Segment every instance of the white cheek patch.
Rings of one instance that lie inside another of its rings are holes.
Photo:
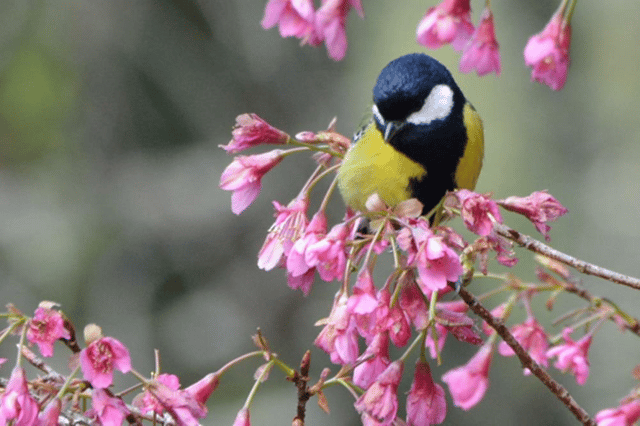
[[[453,107],[453,90],[447,85],[441,84],[433,87],[420,110],[411,114],[406,121],[417,125],[422,124],[428,124],[435,120],[446,118],[450,113]]]
[[[385,121],[378,109],[377,105],[374,104],[372,108],[372,112],[375,117],[380,125],[384,127],[385,125]]]

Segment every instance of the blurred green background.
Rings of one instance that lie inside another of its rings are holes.
[[[0,11],[0,299],[31,314],[41,299],[57,301],[79,330],[92,321],[129,346],[136,370],[147,373],[153,369],[153,348],[161,349],[164,371],[178,374],[185,386],[253,348],[249,338],[258,326],[285,360],[295,366],[320,330],[312,324],[327,313],[336,285],[317,282],[310,298],[287,289],[282,271],[263,272],[256,267],[256,254],[273,219],[271,201],[289,202],[315,165],[308,158],[286,161],[265,178],[261,197],[239,218],[230,212],[230,194],[218,189],[219,175],[231,160],[217,145],[227,143],[236,115],[253,111],[288,133],[323,130],[334,116],[339,131],[350,136],[359,122],[379,70],[396,56],[425,49],[415,43],[415,27],[432,2],[363,1],[365,20],[353,14],[348,24],[349,50],[342,63],[329,60],[323,48],[299,47],[296,39],[281,39],[275,29],[264,31],[259,24],[267,0],[13,1],[2,2]],[[640,149],[640,96],[637,2],[580,1],[574,13],[570,71],[565,89],[558,93],[531,81],[521,55],[529,36],[542,30],[558,3],[518,1],[492,3],[504,67],[500,77],[457,73],[458,56],[449,46],[430,53],[450,68],[461,87],[485,120],[486,160],[477,189],[502,198],[548,188],[570,211],[552,226],[553,247],[625,274],[638,276]],[[451,406],[446,424],[503,425],[568,425],[577,423],[535,378],[523,377],[517,360],[495,355],[490,388],[483,402],[468,414]],[[552,371],[590,413],[615,405],[635,383],[630,374],[638,359],[638,338],[606,324],[595,338],[591,353],[592,373],[585,387],[576,386],[573,377]],[[254,425],[289,424],[295,413],[295,389],[275,371],[258,395],[251,412]],[[203,424],[231,424],[251,386],[251,373],[258,364],[255,360],[228,374],[209,403],[210,414]],[[309,424],[353,425],[359,422],[346,391],[335,387],[326,392],[333,412],[328,416],[309,403]],[[635,316],[640,315],[635,291],[585,276],[584,285],[595,294],[610,297]],[[446,349],[444,366],[434,366],[434,377],[466,361],[476,349],[451,342]],[[565,310],[582,304],[565,296],[552,313],[539,309],[540,320],[555,334],[551,321]],[[515,272],[530,280],[533,265],[525,251],[517,250],[522,259]],[[534,227],[514,215],[504,214],[507,223],[534,235]],[[329,358],[315,349],[312,374],[316,377]],[[65,350],[58,345],[54,366],[67,373]],[[493,282],[477,280],[476,293],[491,288]],[[340,219],[341,201],[334,200],[332,218]],[[475,23],[484,3],[472,0]],[[2,354],[13,354],[13,346],[5,343]]]

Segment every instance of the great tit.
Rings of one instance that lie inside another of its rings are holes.
[[[474,108],[466,99],[447,68],[435,59],[425,54],[417,53],[403,56],[392,61],[381,71],[373,91],[372,117],[357,133],[338,171],[338,186],[345,203],[355,210],[366,211],[365,204],[370,195],[377,193],[387,205],[393,206],[409,198],[417,198],[423,205],[422,213],[426,214],[438,205],[447,191],[457,188],[474,189],[482,166],[484,151],[484,141],[482,121]]]

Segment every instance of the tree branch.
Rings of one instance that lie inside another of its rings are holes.
[[[539,366],[516,340],[508,329],[501,320],[494,318],[488,310],[468,291],[464,287],[470,280],[470,276],[459,290],[459,294],[472,311],[489,324],[498,334],[514,351],[520,360],[524,368],[528,368],[574,415],[584,426],[596,426],[595,422],[583,408],[579,406],[566,389],[552,378],[548,373]]]
[[[624,275],[595,265],[576,258],[554,249],[547,245],[527,235],[521,233],[503,224],[494,223],[494,228],[498,234],[515,242],[521,246],[531,251],[545,256],[555,260],[573,268],[585,274],[595,276],[620,284],[639,290],[640,290],[640,279]]]
[[[306,404],[312,395],[309,391],[308,386],[309,379],[310,361],[311,352],[308,349],[303,356],[300,367],[300,374],[296,370],[292,378],[286,378],[295,384],[298,390],[298,396],[297,413],[293,420],[293,425],[300,426],[304,426],[306,411]]]

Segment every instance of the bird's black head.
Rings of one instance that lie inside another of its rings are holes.
[[[464,105],[464,97],[447,68],[439,62],[426,54],[416,53],[403,56],[392,61],[381,71],[373,91],[374,109],[379,126],[392,121],[399,122],[407,120],[414,113],[426,115],[425,120],[441,119],[450,113],[455,105]],[[425,106],[425,102],[430,95],[432,102],[430,108],[434,106],[443,110],[433,112],[434,116],[430,117],[431,111],[419,111]],[[384,123],[379,123],[381,118]]]

